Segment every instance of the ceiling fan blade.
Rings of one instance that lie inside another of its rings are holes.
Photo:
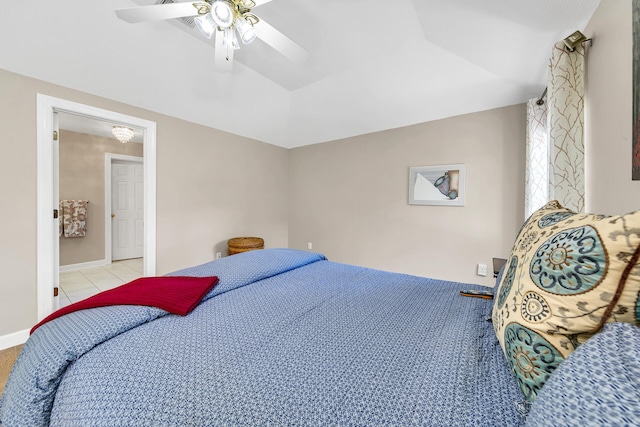
[[[223,45],[224,31],[216,30],[215,33],[215,67],[217,71],[224,72],[230,72],[232,68],[233,63],[233,59],[234,49],[229,49]]]
[[[262,19],[258,23],[254,25],[258,37],[270,46],[292,61],[299,64],[303,63],[308,57],[308,52]]]
[[[269,2],[273,0],[253,0],[253,3],[255,3],[255,6],[253,7],[257,7]]]
[[[209,6],[206,2],[184,2],[182,3],[172,3],[143,6],[115,10],[116,15],[121,19],[130,23],[136,23],[148,21],[163,20],[198,15],[201,11],[208,10]]]

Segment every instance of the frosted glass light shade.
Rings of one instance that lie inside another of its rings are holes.
[[[256,37],[256,32],[252,25],[243,17],[238,17],[235,22],[235,26],[240,36],[240,38],[243,44],[248,44],[252,42]]]
[[[223,0],[217,0],[212,3],[210,12],[211,16],[214,21],[220,28],[224,29],[229,28],[233,25],[234,19],[234,12],[233,5],[227,1]]]
[[[224,30],[223,46],[234,49],[239,49],[240,47],[235,34],[233,30],[233,28],[228,28]]]
[[[210,39],[215,31],[216,25],[211,15],[208,12],[207,14],[198,16],[194,20],[197,27],[200,31],[206,38]]]

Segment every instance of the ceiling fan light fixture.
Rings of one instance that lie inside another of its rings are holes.
[[[112,134],[123,144],[128,142],[132,139],[134,135],[134,131],[131,128],[123,126],[113,126],[112,129]]]
[[[197,16],[194,20],[197,27],[204,36],[209,39],[211,38],[216,28],[216,24],[213,19],[211,15],[207,13],[208,14]]]
[[[237,30],[241,40],[243,44],[248,44],[252,42],[257,36],[256,32],[253,26],[244,18],[240,16],[236,19],[235,24]]]
[[[229,1],[223,0],[217,0],[212,3],[210,13],[213,20],[220,28],[225,29],[229,28],[233,25],[235,16],[234,15],[234,7]]]
[[[233,28],[228,28],[224,30],[223,42],[222,45],[228,49],[230,48],[236,50],[240,48],[237,38],[234,31],[233,32]]]

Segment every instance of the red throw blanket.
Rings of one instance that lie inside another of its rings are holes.
[[[85,309],[115,305],[140,305],[157,307],[172,313],[184,316],[195,308],[209,291],[218,283],[218,277],[214,276],[206,277],[164,276],[160,277],[150,277],[140,278],[118,287],[98,294],[58,310],[41,321],[30,330],[31,335],[39,327],[49,321],[72,312]]]

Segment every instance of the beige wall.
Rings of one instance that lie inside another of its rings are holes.
[[[38,92],[158,122],[158,231],[158,274],[210,260],[216,251],[224,251],[226,239],[238,235],[258,235],[265,238],[267,247],[288,246],[306,249],[307,241],[334,260],[396,271],[477,282],[474,270],[476,262],[490,263],[491,256],[506,255],[522,218],[524,106],[515,106],[352,138],[344,144],[328,143],[289,151],[112,101],[0,70],[0,123],[3,153],[0,157],[0,236],[0,268],[2,272],[0,310],[0,336],[31,327],[36,319],[36,150],[35,105]],[[587,62],[587,210],[614,214],[639,208],[640,182],[630,181],[631,129],[631,5],[627,0],[603,0],[584,33],[596,37]],[[464,208],[408,206],[407,202],[408,166],[465,162],[467,166],[467,204]]]
[[[157,273],[162,274],[180,268],[212,260],[215,252],[226,248],[226,240],[237,235],[253,234],[263,237],[267,247],[287,247],[287,186],[288,152],[284,149],[227,133],[8,72],[0,69],[0,127],[2,131],[0,166],[0,210],[2,214],[0,224],[0,269],[3,275],[0,284],[0,336],[30,328],[36,321],[36,92],[157,122]]]
[[[483,278],[475,274],[476,263],[491,264],[491,257],[507,257],[523,217],[525,110],[523,104],[326,143],[291,150],[290,167],[290,198],[289,247],[304,249],[312,241],[314,250],[324,253],[331,260],[387,270],[467,282],[493,284],[491,276]],[[414,206],[408,204],[408,169],[412,166],[424,166],[465,162],[467,169],[467,191],[465,207],[435,206]]]
[[[287,247],[288,238],[287,203],[287,178],[288,150],[204,127],[194,125],[178,119],[162,120],[156,132],[174,144],[161,144],[158,138],[158,195],[162,194],[162,203],[158,202],[158,262],[160,274],[211,260],[217,250],[226,255],[226,240],[236,236],[258,236],[264,238],[266,247]]]
[[[143,145],[139,143],[131,143],[123,144],[114,139],[65,130],[61,130],[59,144],[59,185],[60,199],[82,199],[90,201],[87,211],[87,231],[86,236],[79,238],[67,238],[63,236],[59,238],[60,256],[60,265],[63,266],[94,261],[105,260],[105,153],[143,157]]]
[[[524,128],[523,107],[517,106],[459,117],[348,139],[339,144],[329,143],[292,150],[290,163],[291,175],[289,245],[304,249],[309,241],[333,260],[389,270],[491,285],[491,280],[474,276],[476,262],[490,263],[491,256],[507,256],[523,216],[522,205]],[[603,0],[584,33],[595,38],[587,60],[586,101],[587,211],[614,214],[640,209],[640,181],[631,181],[632,83],[631,2],[624,0]],[[467,163],[468,200],[465,208],[417,207],[407,205],[407,167],[458,162]],[[493,150],[500,152],[497,161],[487,154]]]
[[[631,0],[602,0],[599,7],[585,30],[585,34],[594,38],[593,46],[589,49],[587,62],[585,111],[586,117],[586,210],[590,212],[610,214],[617,214],[640,209],[640,181],[631,181],[632,131],[632,18]]]

